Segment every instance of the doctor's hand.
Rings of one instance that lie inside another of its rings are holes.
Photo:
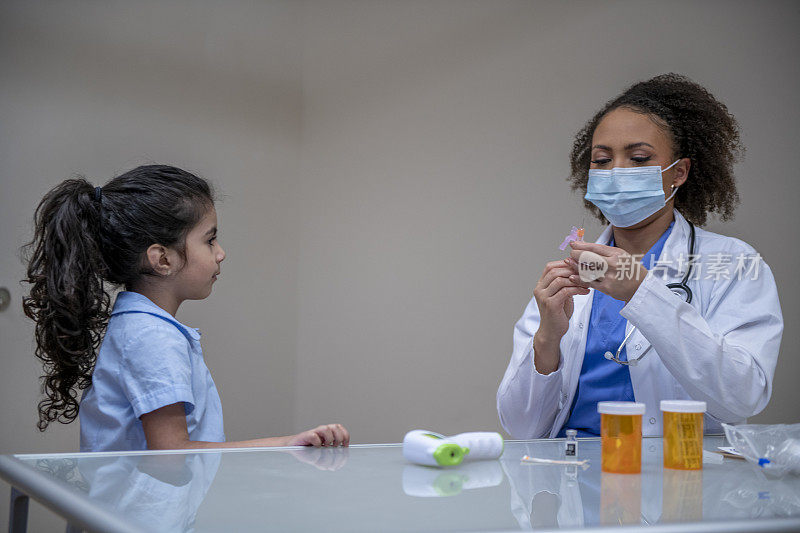
[[[570,281],[582,287],[593,288],[618,300],[628,302],[633,296],[649,271],[642,265],[641,261],[636,259],[623,249],[599,244],[574,241],[570,245],[572,249],[568,260],[571,270]],[[581,262],[585,265],[599,261],[606,263],[607,269],[604,274],[594,281],[583,281],[579,275]],[[585,254],[585,252],[591,252],[599,257]]]
[[[534,362],[538,373],[549,374],[557,369],[560,357],[559,346],[561,339],[566,333],[569,327],[569,322],[574,310],[573,297],[578,294],[588,294],[589,290],[585,286],[570,279],[574,271],[564,260],[551,262],[547,264],[534,290],[534,296],[540,313],[540,325],[534,336]]]

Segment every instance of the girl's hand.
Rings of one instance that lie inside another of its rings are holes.
[[[347,429],[340,424],[328,424],[288,437],[286,446],[349,446],[350,435]]]
[[[336,471],[342,468],[347,463],[349,456],[349,448],[315,447],[306,447],[306,448],[286,450],[300,462],[311,465],[320,470],[327,471]]]
[[[639,261],[622,249],[599,244],[574,241],[569,244],[572,248],[571,257],[568,261],[572,271],[569,277],[570,281],[583,287],[596,289],[618,300],[628,302],[632,297],[648,273],[647,269]],[[608,268],[602,277],[594,281],[585,282],[580,279],[579,272],[579,263],[581,254],[586,251],[593,252],[601,257],[607,264]]]

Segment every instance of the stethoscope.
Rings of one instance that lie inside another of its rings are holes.
[[[691,222],[687,221],[690,227],[689,254],[687,270],[680,282],[667,284],[667,288],[678,296],[682,295],[687,303],[691,303],[693,295],[691,290],[686,283],[691,274],[694,260],[695,236],[695,227]],[[637,357],[633,359],[623,360],[619,358],[622,350],[631,336],[637,328],[634,326],[631,330],[625,337],[616,352],[616,355],[609,351],[605,352],[604,357],[608,360],[612,360],[620,365],[635,366],[648,353],[652,346],[650,345]]]

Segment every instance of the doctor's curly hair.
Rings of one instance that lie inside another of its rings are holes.
[[[692,161],[688,177],[675,196],[675,207],[690,221],[701,226],[705,224],[709,212],[715,212],[721,220],[730,220],[739,201],[732,165],[744,155],[744,148],[741,143],[739,125],[723,103],[718,100],[703,87],[683,75],[668,73],[632,85],[619,96],[607,103],[576,135],[570,156],[571,172],[570,181],[572,190],[586,192],[591,156],[591,141],[597,125],[610,112],[619,108],[625,108],[648,115],[672,137],[676,157],[688,158]],[[600,210],[585,199],[584,204],[600,221],[606,221]]]

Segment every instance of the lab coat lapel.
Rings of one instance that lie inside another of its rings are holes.
[[[676,283],[681,280],[685,272],[677,269],[676,262],[678,257],[688,255],[689,229],[688,222],[678,211],[674,210],[675,223],[671,232],[665,243],[660,256],[656,262],[665,260],[666,268],[660,269],[654,274],[663,279],[665,284]],[[631,337],[626,345],[626,351],[629,358],[635,357],[642,353],[650,347],[650,342],[637,330]],[[653,353],[649,353],[637,365],[631,368],[632,377],[635,370],[642,372],[646,367],[644,362],[649,360]],[[626,336],[633,328],[633,324],[626,322]],[[627,349],[628,345],[634,349]],[[639,345],[639,350],[635,349]]]
[[[626,350],[628,359],[637,357],[649,349],[648,354],[633,366],[629,366],[631,381],[636,401],[645,403],[648,407],[646,415],[647,421],[660,420],[656,398],[673,397],[673,380],[664,379],[665,375],[669,375],[655,350],[638,329],[631,336],[626,346]],[[657,272],[658,278],[663,278],[665,284],[679,282],[685,272],[678,270],[676,259],[682,255],[685,257],[688,252],[689,230],[688,221],[676,210],[674,210],[675,222],[673,229],[664,246],[659,260],[664,260],[666,268]],[[634,327],[629,321],[626,325],[626,335]],[[645,433],[652,434],[653,429],[648,428]]]

